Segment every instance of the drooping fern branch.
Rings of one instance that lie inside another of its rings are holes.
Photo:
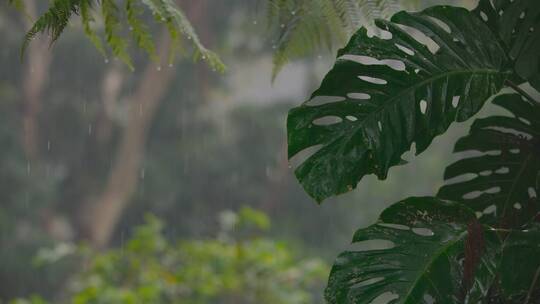
[[[274,52],[274,60],[273,76],[274,78],[289,60],[304,57],[323,48],[332,49],[338,45],[342,45],[350,35],[354,32],[363,24],[371,24],[374,19],[381,18],[386,18],[403,8],[404,4],[415,7],[416,0],[403,1],[397,0],[267,0],[267,21],[271,31],[278,33],[273,46]]]
[[[95,21],[94,15],[101,12],[101,16],[104,21],[104,33],[106,45],[110,47],[113,55],[121,60],[133,69],[131,57],[128,51],[129,47],[128,38],[123,33],[128,26],[131,37],[137,46],[149,54],[152,59],[158,60],[155,47],[149,27],[142,17],[145,8],[151,12],[155,17],[156,22],[165,25],[169,31],[172,42],[170,61],[174,60],[174,54],[181,50],[184,40],[188,40],[193,50],[193,57],[194,61],[205,60],[212,69],[219,71],[224,71],[225,67],[217,55],[205,47],[201,42],[187,18],[173,0],[124,0],[125,6],[118,6],[116,0],[53,0],[46,12],[37,19],[25,36],[21,51],[21,57],[31,41],[39,34],[49,34],[51,44],[55,43],[74,16],[79,15],[85,34],[101,54],[107,56],[105,45],[92,26]],[[20,10],[24,10],[23,2],[19,0],[9,0],[9,4]],[[97,10],[97,6],[101,6],[101,10]]]

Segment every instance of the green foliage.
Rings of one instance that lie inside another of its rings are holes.
[[[267,19],[270,28],[278,33],[274,47],[274,58],[273,77],[275,78],[284,65],[291,59],[300,58],[324,48],[331,50],[336,46],[340,45],[363,23],[372,21],[378,18],[387,18],[400,9],[402,1],[392,0],[273,0],[268,0]]]
[[[516,78],[527,81],[540,92],[540,55],[540,35],[538,35],[538,18],[540,18],[540,10],[538,6],[538,1],[532,0],[523,0],[519,1],[507,0],[490,1],[488,0],[480,0],[478,6],[473,12],[487,24],[493,32],[497,34],[499,39],[506,48],[509,56],[513,62],[516,73]]]
[[[193,58],[196,62],[201,59],[206,61],[213,70],[224,71],[225,67],[217,55],[205,47],[200,41],[186,16],[172,0],[127,0],[122,10],[115,1],[111,0],[96,1],[92,0],[54,0],[47,11],[37,19],[33,26],[27,33],[21,51],[22,57],[28,45],[35,36],[40,33],[48,33],[52,44],[58,39],[74,15],[80,15],[83,28],[85,33],[101,54],[107,56],[100,38],[92,28],[90,24],[94,21],[93,12],[94,6],[101,6],[101,12],[104,22],[104,32],[107,44],[111,48],[113,55],[121,60],[132,69],[134,68],[131,57],[128,51],[129,41],[123,36],[125,18],[133,39],[138,47],[147,52],[153,60],[158,60],[154,44],[148,25],[144,24],[143,10],[138,1],[142,2],[155,17],[156,22],[165,25],[169,31],[172,42],[170,61],[174,60],[174,53],[179,50],[178,45],[182,44],[184,39],[189,41],[193,49]],[[22,9],[21,2],[14,0],[10,0],[10,4]]]
[[[288,119],[289,158],[308,148],[321,145],[319,149],[294,171],[307,192],[319,202],[330,196],[352,190],[364,175],[373,174],[384,180],[390,167],[400,164],[402,155],[415,143],[417,153],[424,151],[435,137],[445,132],[453,121],[464,121],[479,111],[486,99],[499,91],[508,75],[506,58],[503,48],[493,42],[496,38],[479,19],[464,9],[448,7],[434,7],[418,13],[400,12],[392,17],[392,22],[378,20],[375,24],[392,38],[368,37],[366,28],[360,29],[351,39],[348,45],[338,53],[338,59],[332,70],[327,74],[318,90],[313,93],[310,101],[290,111]],[[404,25],[416,29],[432,39],[440,48],[434,53],[398,25]],[[452,32],[448,32],[434,19],[444,23]]]
[[[312,293],[322,282],[328,270],[322,261],[315,259],[298,257],[286,244],[261,237],[258,227],[267,228],[269,224],[268,218],[261,212],[244,206],[239,213],[228,212],[221,217],[222,230],[217,237],[204,240],[183,240],[177,243],[171,243],[164,235],[162,222],[154,216],[147,215],[145,224],[136,228],[131,238],[120,248],[101,253],[84,250],[87,268],[74,280],[68,303],[263,303],[317,303]],[[244,238],[239,236],[240,231],[251,231],[250,236]],[[45,303],[19,300],[15,304],[30,303]]]
[[[517,94],[505,94],[494,98],[493,103],[504,108],[515,116],[493,116],[475,121],[468,135],[462,138],[456,143],[455,152],[469,152],[474,151],[482,154],[466,157],[447,167],[444,177],[451,182],[439,190],[438,196],[445,198],[464,202],[471,208],[483,215],[481,221],[494,222],[503,217],[505,226],[514,227],[530,222],[539,210],[537,198],[530,195],[540,193],[539,185],[535,182],[540,169],[540,105],[536,102],[528,100]]]
[[[540,123],[540,102],[518,85],[527,83],[536,88],[540,67],[540,35],[536,28],[540,15],[540,2],[527,0],[491,1],[485,0],[472,13],[462,9],[443,6],[429,8],[419,13],[398,12],[390,21],[376,20],[381,37],[369,37],[363,27],[339,53],[337,62],[308,102],[290,111],[288,120],[289,156],[294,156],[307,149],[319,148],[296,169],[296,175],[308,193],[318,201],[353,189],[364,175],[373,173],[384,180],[390,167],[404,163],[401,156],[415,143],[417,154],[427,149],[434,137],[443,133],[452,122],[466,120],[479,111],[486,101],[506,87],[516,92],[495,97],[493,103],[510,112],[512,116],[493,116],[475,120],[469,134],[457,142],[455,152],[466,153],[461,160],[448,167],[445,174],[448,184],[439,189],[439,198],[409,198],[386,209],[376,224],[357,231],[352,242],[361,248],[344,252],[337,258],[330,275],[326,296],[329,303],[389,303],[396,304],[439,303],[540,303],[540,203],[538,199],[540,174]]]
[[[462,205],[433,198],[409,198],[390,207],[384,211],[376,224],[357,231],[353,239],[354,244],[365,246],[359,250],[349,251],[340,254],[332,270],[327,291],[327,298],[330,303],[370,303],[386,292],[390,292],[388,298],[397,299],[395,303],[431,303],[438,303],[453,304],[464,303],[463,299],[467,298],[468,303],[478,303],[486,293],[485,286],[489,286],[495,278],[484,274],[494,270],[491,262],[494,246],[489,248],[481,263],[482,267],[477,271],[482,273],[466,291],[466,295],[458,296],[462,292],[463,252],[469,234],[468,229],[470,223],[475,221],[474,212]],[[390,244],[376,244],[384,240]],[[366,246],[371,241],[371,247]]]

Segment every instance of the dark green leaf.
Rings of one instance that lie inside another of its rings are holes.
[[[500,286],[503,294],[508,301],[514,301],[518,300],[518,303],[538,303],[540,295],[540,227],[536,225],[527,230],[510,232],[504,241],[502,258],[498,272],[500,279]]]
[[[391,32],[392,39],[369,37],[365,28],[360,29],[351,39],[347,46],[338,52],[338,60],[310,101],[290,111],[288,119],[289,158],[308,148],[320,146],[319,150],[296,169],[296,175],[308,193],[318,201],[353,189],[365,174],[375,174],[381,179],[385,178],[390,167],[400,163],[402,154],[409,150],[415,141],[418,154],[426,149],[436,135],[443,134],[452,122],[466,120],[478,111],[489,97],[500,90],[508,74],[506,55],[493,34],[483,22],[465,9],[439,5],[418,13],[400,12],[392,17],[392,22],[377,20],[376,25],[387,35]],[[414,28],[432,40],[439,49],[434,54],[425,45],[414,38],[422,35],[412,35],[400,25]],[[323,100],[328,96],[340,101],[315,105]],[[326,123],[327,119],[334,119],[332,124]]]
[[[459,204],[432,198],[409,198],[390,207],[383,212],[378,223],[356,232],[353,242],[360,245],[367,240],[377,247],[376,241],[389,243],[385,248],[375,248],[344,252],[337,259],[332,269],[326,293],[326,297],[329,303],[371,303],[376,299],[392,299],[389,303],[405,303],[409,304],[430,303],[442,303],[446,304],[461,303],[476,303],[486,295],[495,277],[494,273],[497,249],[498,242],[496,238],[487,240],[482,256],[477,264],[475,276],[466,296],[461,284],[463,275],[464,243],[468,236],[468,224],[476,220],[473,211]],[[485,237],[494,237],[493,233]]]
[[[540,91],[540,1],[536,0],[481,0],[478,6],[474,11],[498,36],[508,50],[509,55],[513,61],[516,72],[520,77],[530,82],[536,89]]]
[[[463,201],[470,207],[479,212],[484,212],[484,221],[490,222],[501,218],[505,219],[504,225],[519,226],[528,221],[534,216],[539,208],[537,196],[540,190],[536,182],[540,169],[540,104],[529,101],[516,94],[505,94],[497,97],[493,102],[511,112],[515,117],[503,116],[495,116],[476,120],[472,126],[469,134],[458,141],[455,147],[455,152],[477,152],[447,167],[444,178],[448,180],[457,179],[440,189],[438,196],[442,198]]]

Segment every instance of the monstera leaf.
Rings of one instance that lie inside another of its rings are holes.
[[[357,243],[378,241],[388,243],[384,247],[344,252],[337,259],[332,269],[326,293],[326,297],[329,303],[350,303],[367,304],[384,300],[388,303],[397,304],[443,303],[448,304],[478,303],[485,297],[496,278],[496,272],[500,242],[494,233],[473,237],[470,227],[477,220],[473,211],[456,203],[430,198],[410,198],[386,209],[376,224],[357,231],[353,241]],[[466,279],[464,265],[471,263],[465,261],[467,243],[480,247],[482,254],[477,256],[477,260],[469,274],[470,284],[464,289]]]
[[[364,175],[374,173],[381,179],[385,178],[390,167],[400,163],[402,155],[415,143],[417,154],[426,149],[434,137],[445,132],[452,122],[466,120],[478,111],[489,97],[500,90],[509,73],[506,68],[508,64],[506,54],[489,28],[477,17],[465,9],[438,5],[418,13],[399,12],[390,21],[378,20],[375,25],[383,32],[383,37],[369,37],[366,28],[361,28],[351,39],[347,46],[339,52],[336,64],[324,79],[319,89],[313,93],[311,100],[290,111],[287,124],[288,128],[289,159],[305,150],[318,149],[297,168],[295,173],[307,192],[318,201],[353,189]],[[428,45],[422,43],[422,36]]]
[[[513,60],[516,72],[520,77],[530,82],[536,89],[540,91],[540,1],[536,0],[481,0],[474,11],[498,36],[507,50],[510,57]]]
[[[440,189],[438,196],[442,198],[462,201],[476,211],[485,213],[483,219],[493,221],[498,218],[506,218],[506,225],[520,226],[530,220],[538,212],[539,204],[537,197],[540,190],[537,180],[540,169],[540,104],[523,98],[516,94],[507,94],[496,97],[493,102],[511,112],[515,117],[503,116],[495,116],[476,120],[472,126],[469,134],[456,143],[455,152],[474,151],[482,155],[472,155],[458,161],[446,168],[445,179],[454,181]]]
[[[498,270],[500,281],[499,285],[504,296],[508,303],[540,303],[540,225],[537,224],[526,230],[510,232],[504,241],[502,251],[502,258],[499,264]]]

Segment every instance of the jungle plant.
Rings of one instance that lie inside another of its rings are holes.
[[[322,286],[328,267],[321,259],[301,257],[286,243],[272,240],[264,236],[264,232],[271,224],[265,213],[244,206],[238,212],[224,211],[220,217],[221,229],[216,237],[202,240],[182,240],[178,242],[172,242],[165,236],[163,222],[154,216],[147,215],[145,224],[136,227],[134,233],[121,248],[111,249],[101,253],[82,248],[78,250],[85,261],[85,269],[73,279],[65,300],[56,300],[55,303],[186,303],[190,304],[213,303],[285,303],[289,304],[319,303],[312,293]],[[54,263],[60,258],[65,250],[48,250],[46,254],[38,254],[36,259],[39,264]],[[27,299],[17,299],[9,302],[13,304],[47,304],[40,297],[36,296]]]
[[[411,197],[392,205],[382,213],[377,223],[357,231],[353,239],[355,248],[340,254],[331,271],[325,295],[329,303],[540,303],[540,203],[537,195],[540,190],[540,101],[534,98],[540,90],[540,3],[536,0],[481,0],[474,11],[448,6],[435,6],[416,13],[398,12],[388,21],[376,19],[379,35],[369,36],[365,27],[358,30],[338,55],[334,66],[308,101],[290,111],[287,122],[289,157],[304,157],[294,172],[306,192],[319,202],[331,196],[351,191],[365,175],[374,174],[380,179],[386,179],[390,167],[404,164],[403,155],[415,145],[416,155],[427,149],[435,137],[444,133],[452,122],[462,122],[476,114],[488,100],[509,113],[475,120],[469,134],[456,143],[455,150],[463,157],[445,170],[446,183],[435,197]]]
[[[145,12],[151,13],[157,23],[165,26],[169,34],[171,41],[169,57],[169,62],[173,63],[176,53],[186,53],[185,45],[187,40],[193,49],[192,56],[195,61],[204,60],[215,70],[223,71],[225,67],[217,55],[208,49],[202,44],[189,21],[182,10],[171,0],[128,0],[120,2],[112,0],[96,1],[92,0],[53,0],[50,4],[46,12],[37,19],[27,33],[21,51],[23,57],[27,45],[40,33],[48,33],[51,45],[58,39],[68,25],[74,15],[80,16],[82,27],[86,35],[96,48],[104,57],[108,56],[102,39],[96,32],[93,27],[96,15],[103,19],[104,34],[106,43],[110,48],[114,56],[121,60],[133,70],[134,68],[128,49],[129,42],[124,34],[129,27],[129,35],[138,47],[146,52],[154,60],[159,60],[150,30],[150,25],[145,22],[143,16]],[[24,2],[20,0],[8,0],[8,2],[20,11],[25,12]]]

